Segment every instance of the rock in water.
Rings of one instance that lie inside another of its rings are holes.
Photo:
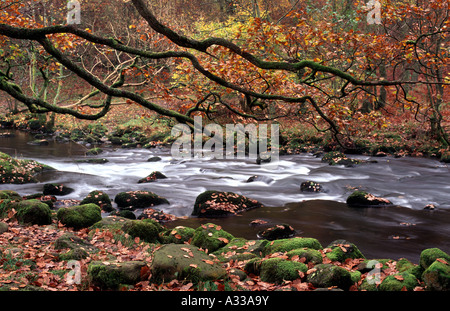
[[[211,190],[212,191],[206,191],[202,193],[197,197],[194,205],[194,209],[192,213],[193,216],[204,217],[220,217],[234,215],[247,210],[255,208],[262,207],[263,205],[257,201],[253,200],[241,195],[230,192],[223,192]]]
[[[379,197],[377,197],[372,194],[368,193],[364,191],[355,191],[348,197],[346,201],[349,206],[356,207],[380,207],[385,206],[392,205],[392,202],[387,199]]]

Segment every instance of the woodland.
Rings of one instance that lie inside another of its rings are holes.
[[[278,0],[82,0],[78,1],[48,0],[0,0],[0,120],[2,127],[24,129],[34,134],[56,135],[75,141],[122,131],[121,136],[139,132],[141,142],[134,136],[129,147],[148,147],[173,142],[169,129],[180,122],[194,129],[194,117],[201,116],[205,124],[278,124],[280,129],[279,151],[283,154],[323,151],[358,155],[433,158],[444,164],[450,162],[450,44],[450,0]],[[64,212],[54,212],[45,222],[26,227],[20,217],[21,195],[3,189],[0,193],[0,284],[0,290],[152,290],[291,290],[306,291],[322,288],[352,290],[442,290],[448,290],[448,254],[435,247],[421,253],[418,266],[404,259],[376,262],[385,285],[372,287],[367,261],[354,244],[345,241],[323,246],[313,238],[282,239],[270,242],[263,240],[239,240],[214,223],[203,224],[195,230],[177,227],[165,229],[158,223],[117,218],[110,223],[101,218],[96,204],[84,204],[96,220],[88,225],[69,229],[62,222]],[[213,197],[231,208],[257,203],[226,192],[212,192]],[[172,275],[166,261],[176,256],[197,259]],[[340,284],[314,280],[320,271],[338,269]],[[7,165],[22,161],[0,153],[3,179]],[[431,266],[446,275],[435,284],[428,275]],[[383,204],[392,202],[364,193],[365,199]],[[36,162],[26,162],[30,169],[47,169]],[[121,274],[119,266],[127,266],[132,276]],[[67,247],[56,248],[57,243],[68,243],[70,252],[63,252]],[[148,175],[146,182],[158,179],[157,175]],[[134,191],[130,200],[143,193]],[[75,266],[67,271],[67,260]],[[217,247],[208,244],[213,236]],[[103,192],[90,193],[97,199]],[[74,138],[78,131],[87,136]],[[202,250],[214,254],[214,260]],[[163,268],[154,268],[158,261]]]

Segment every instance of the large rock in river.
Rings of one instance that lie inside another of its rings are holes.
[[[130,191],[126,192],[121,192],[117,194],[114,200],[117,204],[119,208],[130,208],[132,209],[149,207],[162,204],[169,204],[168,200],[153,193],[148,191]]]
[[[49,166],[43,164],[33,160],[17,159],[10,156],[4,153],[0,152],[0,184],[5,183],[20,184],[38,182],[34,177],[35,174],[42,172],[45,170],[55,170]]]
[[[348,205],[355,207],[380,207],[390,205],[392,205],[392,202],[387,199],[379,197],[377,197],[370,193],[368,193],[364,191],[355,191],[348,197],[346,201]]]
[[[192,213],[193,216],[204,217],[220,217],[234,215],[247,210],[264,206],[256,200],[251,199],[241,195],[230,192],[223,192],[210,190],[202,193],[197,197],[194,205],[194,209]]]

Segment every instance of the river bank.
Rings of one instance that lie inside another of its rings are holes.
[[[421,250],[437,247],[448,253],[448,242],[449,238],[447,205],[448,167],[438,161],[416,158],[376,157],[377,163],[367,163],[352,167],[328,165],[312,155],[284,155],[277,171],[266,170],[264,166],[248,161],[225,161],[219,162],[209,159],[186,161],[173,161],[169,149],[159,148],[145,149],[105,148],[102,154],[86,156],[87,145],[50,141],[45,147],[28,144],[34,138],[18,133],[16,137],[3,138],[3,150],[21,157],[31,157],[59,170],[40,174],[38,183],[19,185],[3,184],[2,189],[16,190],[23,196],[41,192],[44,183],[60,183],[75,189],[71,194],[57,198],[61,200],[80,200],[94,189],[103,190],[113,198],[118,192],[150,189],[167,198],[171,204],[156,207],[182,219],[166,224],[171,233],[178,226],[190,227],[194,230],[210,222],[222,227],[234,237],[244,238],[248,241],[259,241],[255,234],[265,228],[288,222],[296,231],[296,237],[313,237],[325,246],[339,238],[358,246],[366,258],[391,258],[395,262],[404,256],[414,265],[420,263]],[[234,191],[263,202],[265,207],[248,211],[236,216],[212,220],[189,217],[196,197],[202,191],[215,188],[224,191]],[[354,189],[365,189],[394,201],[393,207],[370,209],[352,209],[345,204],[345,199]],[[309,193],[300,191],[300,184],[308,178],[321,183],[326,191]],[[149,183],[137,183],[155,169],[162,171],[168,178]],[[87,158],[104,158],[109,161],[102,164],[78,162]],[[265,227],[251,226],[253,220],[266,221]],[[434,203],[438,208],[432,211],[422,209],[429,203]],[[247,181],[254,175],[266,177],[261,180]],[[184,283],[177,281],[171,285],[182,286],[193,282]],[[213,289],[222,288],[223,283],[212,284]],[[365,157],[351,156],[365,160],[375,159]],[[55,233],[54,223],[49,232]],[[20,230],[12,226],[12,232]],[[308,283],[304,277],[300,283]],[[135,215],[143,211],[135,210]]]

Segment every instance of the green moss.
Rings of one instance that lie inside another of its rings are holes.
[[[36,182],[34,175],[43,171],[53,169],[53,168],[33,160],[28,160],[16,159],[4,153],[0,153],[0,184],[3,183],[24,184],[25,183]]]
[[[142,220],[132,220],[125,223],[122,228],[124,232],[128,233],[131,237],[138,237],[143,240],[150,243],[155,243],[159,241],[159,232],[158,228],[154,223]]]
[[[101,210],[99,206],[91,203],[82,205],[59,209],[57,213],[57,219],[63,224],[69,227],[76,229],[86,228],[92,225],[101,220]]]
[[[307,275],[307,281],[317,288],[325,288],[333,286],[336,286],[347,291],[352,284],[353,284],[352,277],[349,271],[341,267],[330,264],[319,264],[314,267],[315,271]]]
[[[182,243],[187,242],[193,237],[195,230],[195,229],[188,227],[180,226],[174,227],[176,228],[166,230],[161,236],[162,240],[163,243],[167,244],[171,243],[180,244],[184,244]]]
[[[214,252],[212,254],[216,256],[219,260],[223,262],[227,262],[230,260],[248,260],[253,258],[262,256],[262,252],[264,248],[269,242],[266,240],[247,240],[243,238],[234,238],[228,244]]]
[[[224,246],[230,242],[233,238],[235,237],[221,228],[221,227],[211,223],[206,224],[202,225],[196,229],[192,238],[191,244],[204,249],[208,249],[209,252],[213,252]]]
[[[211,190],[204,192],[197,196],[192,214],[193,216],[206,217],[219,217],[233,215],[249,209],[262,207],[262,204],[257,201],[235,193],[229,192],[223,192]]]
[[[97,155],[103,152],[103,149],[102,149],[98,147],[90,149],[87,151],[86,150],[86,155]]]
[[[379,291],[401,291],[405,289],[409,291],[413,291],[415,287],[419,285],[417,280],[415,276],[406,272],[402,272],[404,273],[399,273],[394,275],[390,275],[384,279],[378,287]]]
[[[441,258],[445,259],[448,262],[450,262],[450,255],[446,253],[438,248],[430,248],[422,251],[420,257],[420,264],[423,269],[427,269],[436,259]]]
[[[264,254],[269,254],[277,252],[287,252],[295,249],[304,248],[304,247],[318,250],[323,248],[319,241],[313,238],[292,238],[290,239],[284,239],[276,240],[268,244],[267,245],[264,250]]]
[[[295,249],[288,252],[287,253],[288,258],[293,258],[291,257],[297,256],[300,258],[305,258],[305,263],[309,263],[310,262],[315,264],[319,264],[323,262],[322,254],[317,250],[316,249],[306,248],[302,248],[298,249]]]
[[[422,278],[428,290],[441,291],[450,291],[450,262],[443,259],[440,259],[433,262],[422,274]]]
[[[16,217],[20,223],[25,224],[30,224],[45,225],[52,224],[51,211],[47,204],[43,203],[38,200],[33,199],[31,200],[27,200],[19,202],[15,204],[15,208],[17,212]]]
[[[347,241],[343,240],[336,240],[328,245],[327,248],[331,248],[333,250],[325,255],[332,261],[336,261],[343,262],[347,259],[350,258],[356,259],[357,258],[365,258],[356,245]]]
[[[290,261],[280,258],[272,258],[265,260],[261,263],[260,272],[260,276],[262,281],[266,282],[277,283],[279,284],[286,280],[286,281],[293,280],[300,278],[299,272],[306,273],[308,268],[305,264],[300,262]]]
[[[80,202],[80,206],[81,205],[92,203],[98,205],[103,211],[108,212],[112,211],[113,210],[111,201],[108,195],[104,192],[95,190],[96,191],[92,191]]]
[[[166,199],[159,196],[154,193],[147,191],[129,191],[127,192],[122,192],[117,194],[114,200],[117,204],[119,208],[129,208],[127,207],[136,208],[141,208],[150,207],[155,205],[166,204],[170,204]]]

